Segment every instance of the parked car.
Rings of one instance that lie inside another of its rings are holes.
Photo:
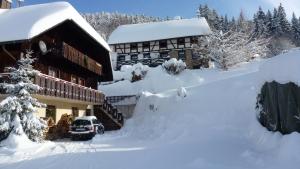
[[[97,134],[104,134],[104,126],[99,122],[95,116],[82,116],[84,117],[79,117],[75,118],[74,122],[71,124],[69,132],[72,140],[83,139],[91,139]]]

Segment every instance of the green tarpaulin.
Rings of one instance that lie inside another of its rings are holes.
[[[262,125],[271,131],[279,131],[284,134],[288,134],[295,131],[300,132],[300,88],[295,83],[291,83],[282,84],[275,82],[268,82],[264,84],[258,97],[257,108],[260,110],[258,118]]]

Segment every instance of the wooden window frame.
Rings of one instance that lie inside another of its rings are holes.
[[[184,61],[186,60],[186,51],[185,50],[182,50],[178,51],[178,60],[182,59],[180,60]],[[182,57],[184,58],[180,57],[180,52],[183,52],[184,57]]]
[[[47,105],[46,110],[46,118],[52,117],[55,122],[56,122],[56,118],[58,117],[56,117],[57,111],[56,106],[51,105]],[[50,112],[51,111],[53,112]]]
[[[77,76],[72,74],[71,77],[71,78],[70,82],[73,83],[77,84],[78,82],[78,77]],[[77,80],[75,81],[77,82],[73,82],[73,79]]]
[[[78,84],[82,86],[85,86],[86,84],[86,82],[84,78],[79,77],[78,80]]]

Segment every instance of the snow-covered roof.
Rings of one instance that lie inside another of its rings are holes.
[[[0,13],[0,42],[4,42],[26,40],[31,39],[52,28],[67,20],[71,20],[94,39],[101,45],[105,48],[110,51],[109,47],[105,40],[100,36],[92,26],[88,24],[84,18],[67,2],[55,2],[53,3],[41,4],[21,7],[3,11],[3,9]]]
[[[169,21],[157,22],[137,24],[133,24],[120,26],[110,35],[108,42],[110,44],[131,43],[135,42],[154,41],[152,40],[168,39],[182,37],[194,36],[205,35],[212,33],[211,32],[210,28],[205,18],[195,18],[191,19],[171,20]]]

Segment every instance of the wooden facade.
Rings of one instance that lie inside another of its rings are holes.
[[[0,9],[10,9],[11,7],[11,2],[10,2],[7,0],[0,0]]]
[[[97,89],[98,83],[102,81],[108,81],[112,80],[111,65],[109,55],[107,50],[97,44],[74,24],[71,21],[67,21],[62,24],[28,41],[12,42],[1,43],[0,55],[1,59],[0,68],[0,73],[5,71],[5,67],[14,65],[20,56],[21,53],[25,53],[27,49],[33,51],[32,55],[37,58],[34,67],[42,73],[46,75],[50,75],[60,79],[94,89]],[[38,44],[42,41],[47,45],[48,53],[42,53]]]
[[[50,114],[53,115],[57,122],[63,113],[71,114],[75,109],[78,110],[78,115],[85,115],[85,112],[93,112],[92,105],[100,105],[104,104],[105,95],[101,92],[97,90],[99,82],[112,80],[112,71],[109,51],[97,42],[88,34],[72,21],[66,21],[52,28],[31,39],[18,41],[6,42],[0,42],[0,72],[1,76],[0,80],[5,80],[3,75],[8,72],[4,68],[14,66],[22,53],[24,54],[28,50],[33,52],[32,56],[36,58],[33,67],[41,72],[39,76],[35,77],[34,83],[40,86],[41,90],[37,93],[36,97],[42,102],[47,104],[47,108],[39,110],[38,115],[41,117],[46,117]],[[46,45],[46,52],[41,49],[41,41]],[[49,107],[56,111],[51,114]],[[0,101],[5,95],[0,95]]]
[[[190,37],[184,37],[168,39],[164,39],[153,41],[139,42],[135,43],[113,44],[110,45],[113,52],[117,53],[117,63],[116,68],[119,69],[123,65],[130,65],[138,63],[142,63],[145,65],[156,66],[171,58],[175,58],[180,59],[186,62],[188,68],[195,68],[199,66],[198,57],[194,56],[192,50],[192,45],[198,43],[199,36],[192,36]]]

